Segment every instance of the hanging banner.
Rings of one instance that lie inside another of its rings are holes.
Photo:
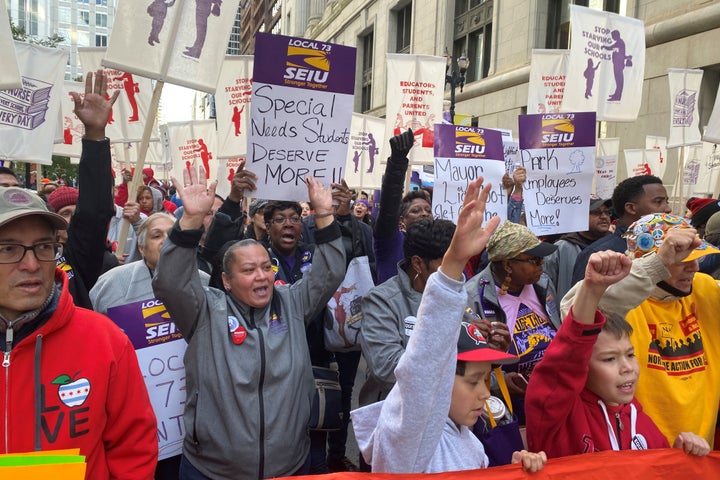
[[[434,217],[451,220],[456,223],[468,185],[478,177],[483,176],[485,182],[492,182],[493,188],[487,202],[485,215],[486,220],[497,215],[504,221],[507,217],[507,199],[502,187],[502,177],[505,171],[502,136],[499,131],[474,127],[436,124],[434,176],[433,203],[432,208]]]
[[[372,116],[353,113],[350,134],[350,142],[345,169],[345,179],[348,186],[355,189],[370,190],[379,189],[381,186],[384,169],[381,165],[379,152],[381,145],[385,143],[384,139],[385,129],[385,120]]]
[[[246,169],[257,174],[255,197],[282,200],[307,200],[307,187],[303,179],[310,174],[326,185],[339,182],[344,177],[353,105],[356,48],[300,38],[258,33],[256,37],[255,56],[266,61],[254,63],[250,126]]]
[[[668,149],[686,145],[701,144],[701,138],[699,124],[699,94],[703,74],[703,70],[697,69],[672,69],[667,70],[670,90],[670,132],[667,144]]]
[[[560,111],[564,94],[568,61],[570,52],[566,50],[533,49],[532,52],[528,91],[527,114],[555,113]]]
[[[208,183],[217,178],[218,162],[215,153],[217,146],[217,134],[214,120],[201,120],[185,122],[174,122],[161,126],[167,133],[169,145],[168,151],[170,155],[172,167],[170,172],[171,176],[179,180],[183,178],[183,170],[192,167],[199,171],[200,165],[204,168],[206,173],[205,177]]]
[[[63,94],[61,104],[61,110],[63,133],[63,143],[55,143],[53,146],[53,155],[63,156],[77,159],[78,164],[82,149],[82,138],[85,133],[85,128],[83,124],[74,112],[74,101],[70,94],[71,91],[78,92],[84,99],[84,94],[85,88],[84,83],[78,82],[65,81],[63,84]]]
[[[523,115],[519,117],[519,136],[521,165],[526,169],[527,179],[524,185],[524,201],[527,226],[538,236],[587,230],[589,205],[595,162],[595,112],[590,112],[536,115]]]
[[[107,135],[111,142],[137,142],[141,141],[152,95],[152,88],[151,79],[110,68],[104,68],[107,79],[107,99],[111,98],[115,91],[119,90],[120,94],[113,106],[106,130]],[[85,74],[96,71],[102,68],[101,62],[107,49],[102,48],[78,48],[78,54]],[[158,141],[158,130],[156,124],[150,137],[152,141]]]
[[[660,150],[656,149],[625,149],[624,153],[626,164],[626,170],[629,177],[643,175],[653,175],[657,176],[660,168]]]
[[[720,93],[716,97],[711,115],[703,134],[702,139],[704,142],[715,143],[715,144],[720,143]]]
[[[14,45],[6,3],[0,2],[0,31],[0,49],[3,53],[3,67],[0,71],[0,90],[23,88],[22,87],[21,77]]]
[[[102,61],[102,66],[214,94],[233,24],[238,12],[239,0],[172,0],[167,2],[163,0],[124,0],[118,4],[106,55]]]
[[[633,18],[570,4],[571,20],[571,46],[567,74],[567,81],[561,111],[597,111],[597,121],[636,121],[641,103],[645,57],[645,34],[643,21]]]
[[[226,56],[221,71],[216,91],[215,100],[219,143],[218,158],[229,158],[246,155],[247,150],[252,84],[253,56]]]
[[[422,164],[431,165],[434,160],[433,141],[435,124],[442,120],[444,91],[446,58],[438,56],[399,54],[386,53],[387,85],[385,138],[389,141],[384,142],[381,149],[381,158],[388,158],[390,154],[389,139],[411,128],[415,137],[415,143],[408,156],[411,164]]]
[[[157,421],[160,460],[182,453],[184,433],[183,415],[186,397],[185,386],[185,370],[183,360],[187,344],[171,319],[163,303],[154,298],[124,305],[107,308],[107,316],[121,328],[132,342]]]
[[[245,157],[235,157],[231,158],[219,158],[217,164],[218,168],[216,177],[218,182],[216,190],[216,194],[217,194],[225,198],[229,195],[231,186],[232,179],[243,161],[245,161]]]
[[[683,184],[689,188],[685,192],[695,192],[700,179],[700,174],[702,167],[703,144],[699,145],[689,145],[683,147],[684,166],[683,171]]]
[[[685,159],[684,180],[686,180],[686,185],[690,185],[687,196],[716,196],[715,192],[720,182],[720,147],[717,143],[703,142],[700,148],[696,146],[685,147]],[[697,176],[697,180],[694,184],[692,182]]]
[[[667,138],[659,136],[646,135],[645,149],[655,149],[660,151],[659,159],[659,163],[657,167],[655,175],[661,178],[663,177],[667,166]]]
[[[611,198],[617,182],[617,165],[619,150],[620,138],[601,138],[597,140],[597,147],[595,163],[595,173],[593,190],[596,196],[605,199]]]
[[[66,51],[61,49],[43,47],[22,42],[14,42],[22,79],[22,87],[0,91],[0,157],[4,160],[51,165],[54,140],[60,117],[65,67],[68,55]]]

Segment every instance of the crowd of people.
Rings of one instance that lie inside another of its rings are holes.
[[[510,462],[531,473],[542,469],[548,458],[601,451],[677,447],[686,454],[705,455],[713,448],[720,401],[720,336],[711,316],[720,309],[720,251],[707,241],[720,239],[720,203],[713,199],[690,199],[687,218],[671,214],[662,180],[646,174],[619,182],[611,199],[589,198],[588,230],[568,233],[557,239],[540,239],[522,223],[523,168],[502,179],[508,198],[508,221],[484,220],[490,185],[479,178],[469,184],[457,222],[433,218],[429,191],[403,192],[414,135],[409,129],[392,138],[376,216],[365,193],[352,191],[344,180],[328,186],[306,177],[308,202],[253,198],[258,176],[242,167],[235,172],[228,197],[221,198],[203,170],[187,169],[170,187],[145,168],[141,187],[130,192],[134,171],[125,171],[113,191],[109,142],[104,131],[115,98],[107,96],[107,79],[100,70],[87,76],[84,97],[74,92],[75,113],[85,126],[77,187],[59,186],[43,197],[20,187],[12,169],[0,168],[0,344],[3,352],[3,452],[80,448],[90,479],[175,479],[264,478],[346,471],[429,473],[483,468]],[[140,303],[158,306],[183,338],[184,399],[182,453],[159,460],[158,423],[130,330],[119,328],[112,313]],[[330,348],[324,332],[338,318],[339,294],[351,263],[366,257],[373,287],[355,299],[353,318],[361,320],[359,341],[347,348]],[[310,426],[316,393],[314,368],[337,370],[342,422],[330,431]],[[490,433],[498,421],[513,424],[520,437],[512,447],[499,445]],[[349,459],[347,443],[352,430],[362,455]],[[368,367],[361,385],[355,384],[362,357]],[[122,221],[130,224],[125,242],[119,242]],[[359,408],[352,410],[353,390],[359,390]]]

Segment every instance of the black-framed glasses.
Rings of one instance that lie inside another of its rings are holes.
[[[42,242],[30,246],[26,246],[21,244],[8,243],[0,244],[0,264],[11,264],[21,262],[25,256],[28,250],[32,251],[38,261],[51,262],[56,261],[62,256],[63,248],[63,244],[59,242]]]
[[[517,258],[509,259],[510,261],[519,262],[530,263],[535,265],[536,266],[542,266],[544,261],[544,257],[531,257],[529,258]]]
[[[606,216],[610,217],[611,215],[610,211],[608,210],[593,210],[589,212],[591,214],[589,215],[602,216]]]
[[[297,225],[302,222],[302,217],[295,215],[297,216],[288,217],[278,216],[271,219],[271,223],[278,225],[286,224]]]

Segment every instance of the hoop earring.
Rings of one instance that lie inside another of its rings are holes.
[[[500,287],[499,295],[506,295],[508,292],[509,287],[512,280],[511,276],[510,276],[509,272],[506,272],[506,275],[502,284]]]

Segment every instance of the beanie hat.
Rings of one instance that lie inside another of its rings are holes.
[[[79,191],[76,188],[64,186],[66,187],[60,187],[51,193],[48,197],[47,202],[50,207],[56,212],[65,207],[71,205],[76,205],[78,200]]]
[[[695,212],[693,214],[690,220],[691,225],[695,228],[699,228],[706,224],[709,219],[712,215],[720,210],[720,202],[716,199],[702,199],[705,200],[711,200],[708,202],[701,208]]]
[[[693,217],[700,209],[709,204],[717,200],[710,198],[692,197],[687,200],[686,207],[690,212]]]
[[[709,219],[706,224],[705,229],[705,234],[706,236],[720,232],[720,212],[715,212]]]

